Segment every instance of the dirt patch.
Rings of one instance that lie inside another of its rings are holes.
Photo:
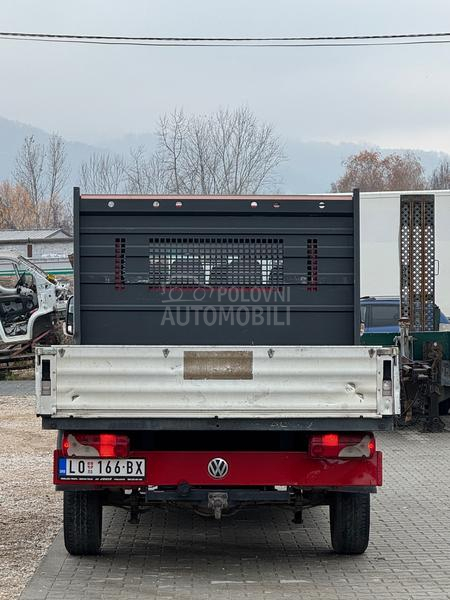
[[[55,447],[56,432],[41,430],[41,420],[34,415],[34,396],[20,398],[10,397],[0,397],[0,499],[0,582],[0,600],[16,600],[62,524],[62,495],[55,492],[52,482],[52,452]]]

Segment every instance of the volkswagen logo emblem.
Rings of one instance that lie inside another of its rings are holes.
[[[208,465],[208,472],[211,477],[215,479],[220,479],[224,478],[227,474],[229,469],[228,464],[224,459],[220,458],[213,458]]]

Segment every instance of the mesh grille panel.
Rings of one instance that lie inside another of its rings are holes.
[[[434,197],[424,196],[426,197],[401,197],[400,251],[401,291],[401,317],[409,320],[412,331],[429,331],[434,329],[434,261],[435,257],[434,236]]]
[[[124,289],[125,283],[125,259],[126,243],[125,238],[115,238],[115,261],[114,265],[115,287],[117,289]]]
[[[317,239],[308,239],[307,242],[307,291],[311,291],[313,292],[318,291],[318,265],[317,250],[318,248]]]
[[[174,285],[194,285],[227,286],[252,285],[279,286],[283,284],[283,240],[271,238],[248,237],[230,238],[220,237],[196,238],[149,238],[149,286]]]

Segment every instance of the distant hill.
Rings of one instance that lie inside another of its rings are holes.
[[[369,144],[344,143],[336,144],[324,142],[288,140],[285,143],[285,154],[288,160],[279,167],[279,174],[282,182],[279,188],[281,193],[317,193],[329,191],[331,184],[342,174],[342,160],[364,148],[377,148],[377,146]],[[125,136],[102,141],[97,145],[86,144],[81,142],[66,140],[66,146],[71,168],[70,186],[79,184],[78,177],[80,164],[95,152],[109,151],[124,154],[128,154],[130,147],[143,146],[151,152],[157,145],[156,135],[149,133],[141,134],[129,134]],[[34,135],[42,144],[48,140],[49,132],[32,126],[0,117],[0,179],[8,178],[13,168],[15,156],[26,135]],[[421,160],[428,175],[446,154],[440,152],[426,151],[413,149]],[[385,155],[393,149],[378,148]]]
[[[4,179],[9,178],[13,169],[15,157],[26,136],[33,135],[39,143],[45,144],[48,140],[50,133],[41,129],[19,122],[10,120],[0,117],[0,179]],[[71,169],[71,185],[77,183],[77,177],[81,163],[92,153],[103,149],[80,142],[65,140],[67,152]]]

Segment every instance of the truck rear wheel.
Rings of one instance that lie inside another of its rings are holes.
[[[339,554],[363,554],[368,546],[370,530],[370,493],[353,493],[337,492],[332,495],[330,507],[330,518],[331,540],[334,551]]]
[[[102,501],[100,492],[92,491],[64,491],[64,538],[65,546],[68,552],[73,555],[94,555],[100,553],[102,530]]]

